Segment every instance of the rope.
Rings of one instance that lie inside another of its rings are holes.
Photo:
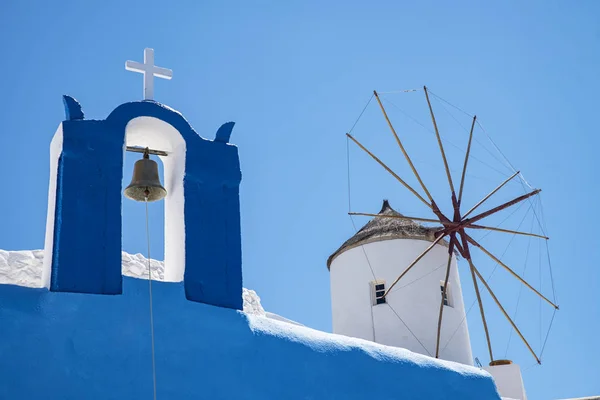
[[[554,281],[553,277],[552,266],[549,247],[548,240],[545,241],[547,257],[549,266],[549,270],[553,295],[553,299],[555,304],[557,304],[557,300],[556,295]],[[542,220],[545,224],[544,210],[542,200],[540,195],[539,202],[542,216]]]
[[[446,343],[444,347],[441,351],[442,352],[444,351],[451,341],[464,322],[465,322],[468,315],[471,311],[477,301],[478,300],[474,300],[471,304],[468,310]],[[508,250],[512,243],[514,238],[518,235],[513,234],[510,240],[499,259],[501,260],[504,256]],[[499,265],[500,264],[496,263],[492,271],[486,280],[489,283]],[[530,210],[531,205],[527,212],[526,212],[517,229],[518,231]],[[517,208],[513,213],[504,219],[498,226],[499,226],[511,216],[519,209]],[[490,233],[488,232],[484,237]]]
[[[348,212],[351,212],[351,195],[350,154],[349,139],[346,135],[347,164],[347,178],[348,200]],[[373,93],[352,126],[348,133],[352,133],[362,116],[368,107],[374,96],[374,93]],[[377,281],[376,276],[365,249],[364,246],[360,246],[366,259],[374,280]],[[410,329],[407,325],[400,317],[391,306],[392,310],[408,330],[423,347],[428,354],[431,355],[428,351]],[[373,306],[371,306],[371,313],[373,336],[374,342],[376,342],[376,337],[375,324],[373,312]],[[356,233],[359,232],[351,215],[349,215],[351,222]]]
[[[516,170],[513,165],[492,139],[478,119],[476,122],[496,151],[504,160],[500,159],[494,154],[475,137],[476,142],[494,158],[514,173]],[[546,235],[546,230],[535,209],[533,199],[529,198],[527,202],[530,206],[520,223],[518,229],[532,209],[541,231]],[[349,143],[347,139],[347,169],[348,191],[348,210],[351,211],[350,159]],[[548,242],[546,240],[546,247],[554,302],[557,303]],[[391,101],[383,98],[407,117],[430,133],[434,133],[420,122],[411,116]],[[444,351],[466,319],[476,301],[473,301],[467,312],[441,351]],[[394,313],[430,356],[429,352],[389,303],[386,303]],[[473,116],[457,106],[451,103],[434,93],[429,91],[436,98],[472,118]],[[354,129],[375,95],[372,95],[352,126],[349,133]],[[555,308],[540,354],[540,359],[545,348],[556,312]],[[473,156],[473,159],[502,175],[507,176],[503,172]],[[532,188],[523,175],[519,173],[519,181],[525,191],[526,187]],[[459,126],[468,131],[444,105],[440,104],[445,111],[452,117]],[[440,266],[426,274],[395,290],[408,286],[437,270]],[[366,252],[361,246],[374,279],[376,280],[375,274]],[[522,203],[497,226],[499,226],[519,210],[524,203]],[[531,238],[528,243],[527,251],[523,273],[527,267]],[[514,234],[500,258],[502,259],[516,236]],[[514,317],[516,316],[522,291],[520,286]],[[412,92],[418,90],[404,90],[393,92],[381,92],[378,94]],[[445,142],[462,151],[461,148],[444,137]],[[499,264],[497,262],[487,280],[492,278]],[[507,345],[506,354],[508,350],[512,336],[511,329]],[[543,206],[539,198],[540,209],[544,223]],[[540,343],[542,338],[541,313],[540,309]],[[352,216],[350,216],[353,227],[358,232]],[[540,290],[541,288],[541,261],[540,262]],[[480,240],[484,238],[492,232],[487,232]],[[532,230],[534,220],[532,217]],[[541,260],[541,250],[539,256]]]
[[[501,261],[504,256],[512,244],[512,243],[517,235],[513,234],[507,246],[502,254],[499,258]],[[531,204],[530,207],[527,211],[516,229],[518,231],[525,220],[532,208]],[[499,264],[497,262],[492,272],[487,280],[488,284]]]
[[[147,240],[148,262],[148,271],[149,293],[149,301],[150,323],[151,339],[152,361],[153,392],[153,399],[157,400],[156,379],[155,347],[153,312],[152,280],[151,273],[151,265],[150,242],[149,221],[148,202],[148,198],[146,195],[145,199],[146,217],[146,232]]]
[[[465,132],[469,133],[469,129],[468,129],[461,123],[458,120],[444,105],[444,104],[440,102],[440,105],[446,112]],[[502,164],[503,164],[502,160],[498,159],[498,157],[488,149],[478,140],[477,136],[474,136],[475,142],[477,143],[489,154],[497,161]],[[449,102],[436,95],[434,97],[450,105],[452,105]],[[473,118],[473,116],[463,111],[466,114]],[[488,136],[486,132],[485,132],[482,127],[482,131]],[[461,111],[461,109],[455,106],[453,106]],[[513,169],[512,173],[516,172]],[[497,173],[501,171],[496,170]],[[503,172],[502,175],[506,175]]]
[[[479,120],[476,121],[476,122],[496,151],[501,155],[504,160],[504,165],[514,173],[516,170],[513,165],[508,159],[505,155],[496,144],[491,137],[487,132]],[[473,115],[469,113],[457,106],[453,104],[429,90],[428,92],[434,96],[441,101],[460,111],[461,112],[470,117],[473,118]],[[475,137],[475,141],[487,151],[491,155],[498,161],[502,162],[502,160],[498,160],[498,158],[492,153]],[[527,181],[522,174],[519,174],[519,179],[523,182],[531,189],[533,189],[531,185]]]
[[[547,236],[547,229],[542,200],[540,194],[537,194],[536,199],[540,208],[541,220],[534,206],[533,212],[539,228],[542,233]],[[557,304],[555,288],[548,240],[545,240],[546,252],[551,283],[552,295],[553,302]],[[540,361],[548,339],[556,313],[557,309],[554,309],[550,323],[543,342],[539,357]],[[542,254],[541,247],[541,243],[538,243],[539,274],[540,278],[540,292],[541,290],[541,260]],[[542,343],[542,311],[541,298],[540,301],[540,315],[539,319],[540,339],[540,343]],[[528,200],[533,206],[533,201],[530,197]],[[521,183],[525,190],[525,185],[521,182]],[[523,179],[523,181],[527,182]]]
[[[476,122],[495,149],[502,157],[506,165],[514,172],[517,172],[513,165],[503,152],[499,148],[491,137],[487,132],[479,120],[476,121]],[[533,199],[529,198],[527,200],[533,208],[533,213],[540,229],[545,236],[549,236],[546,233],[545,220],[543,213],[543,205],[540,197],[539,202],[540,210],[542,214],[541,221],[533,204]],[[550,253],[548,241],[546,241],[546,252],[548,261],[552,292],[553,301],[556,305],[557,302]],[[465,111],[430,91],[428,92],[443,102],[471,117],[473,117]],[[526,185],[530,190],[532,187],[527,181],[521,173],[519,175],[519,181],[523,187],[524,190],[527,190]],[[542,339],[541,309],[540,311],[540,343]],[[540,284],[540,291],[541,289],[541,261],[539,266]],[[479,144],[497,159],[491,152],[476,139]],[[546,341],[550,332],[551,324],[546,335]],[[556,310],[555,308],[553,315],[553,320]],[[541,250],[538,255],[541,257]],[[541,307],[541,298],[540,300],[540,309]],[[508,344],[510,344],[510,335]]]
[[[428,89],[429,94],[433,95],[434,97],[461,112],[471,118],[475,116],[467,112],[461,108],[451,103],[445,99],[429,90]],[[488,138],[492,143],[498,152],[504,156],[499,149],[491,139],[483,127],[478,120],[476,122]],[[487,152],[499,161],[493,153],[492,153],[475,138],[476,142],[480,144]],[[442,106],[455,120],[458,123],[455,117],[442,105]],[[512,166],[509,161],[508,163],[511,168],[513,173],[517,171]],[[463,126],[460,123],[459,125]],[[467,129],[463,127],[463,129]]]
[[[409,286],[418,281],[433,273],[434,272],[447,265],[447,262],[444,262],[431,271],[418,278],[417,278],[410,282],[405,285],[398,287],[395,288],[388,293],[388,295],[395,292],[396,291]]]
[[[519,285],[519,291],[513,316],[513,320],[515,322],[518,311],[521,295],[522,295],[523,285]],[[521,276],[524,278],[528,263],[527,264],[528,260],[531,242],[531,237],[529,237],[523,271]],[[509,336],[504,357],[507,358],[507,356],[512,336],[514,330],[510,329]],[[533,230],[534,219],[532,217],[531,226],[531,230]],[[540,328],[541,330],[541,323]]]
[[[377,280],[377,279],[373,268],[368,257],[365,248],[364,250],[364,245],[359,246],[362,250],[364,254],[367,261],[369,267],[373,276],[373,278],[376,282]],[[358,233],[358,229],[357,229],[353,218],[352,215],[349,215],[353,226],[356,233]]]
[[[551,280],[551,285],[553,293],[553,299],[555,304],[557,304],[557,297],[555,291],[554,281],[553,277],[552,266],[548,241],[548,240],[545,241],[547,257],[549,265],[550,276]]]
[[[434,96],[440,100],[444,102],[454,108],[458,110],[471,118],[472,118],[475,116],[469,113],[457,106],[451,103],[433,92],[428,88],[428,93]]]
[[[386,303],[397,317],[420,345],[422,346],[429,356],[433,356],[414,333],[408,326],[391,305],[386,301]],[[370,261],[365,249],[364,250],[364,245],[359,246],[362,250],[372,274],[374,280],[377,281],[376,275]],[[354,220],[350,214],[349,216],[355,231],[358,232]],[[373,330],[374,328],[374,319],[373,321]],[[371,311],[372,313],[372,306]],[[372,317],[373,319],[373,314]]]
[[[406,328],[413,336],[417,341],[420,344],[430,357],[434,357],[433,356],[427,349],[424,345],[412,331],[399,315],[391,305],[387,302],[386,303],[398,318],[403,324]]]
[[[545,221],[541,196],[537,195],[534,200],[528,199],[530,203],[530,208],[533,212],[535,219],[532,218],[532,224],[531,231],[533,231],[533,222],[537,221],[540,231],[546,236],[546,229],[544,229]],[[539,356],[540,362],[548,339],[557,310],[558,309],[554,309],[545,337],[542,344],[542,302],[540,297],[539,302],[539,331],[541,348]],[[557,304],[550,256],[549,249],[548,240],[545,240],[546,252],[549,268],[553,297],[553,302]],[[538,241],[538,258],[539,290],[541,293],[542,287],[542,256],[541,243]],[[505,356],[506,357],[512,334],[512,330],[511,328]],[[518,308],[520,296],[521,296],[522,286],[520,286],[516,308]],[[536,210],[536,205],[540,207],[541,221]],[[530,237],[527,250],[526,261],[529,253]],[[513,320],[516,318],[517,310],[515,310],[515,314]],[[523,271],[523,275],[525,273],[526,265]]]
[[[499,227],[517,212],[525,203],[526,202],[520,202],[518,206],[513,211],[513,212],[503,219],[496,227]],[[488,231],[478,240],[481,242],[488,236],[492,233],[492,231]],[[532,206],[530,203],[530,210]],[[529,211],[528,209],[527,214]]]
[[[372,100],[374,96],[374,94],[372,94],[365,106],[352,126],[348,133],[352,133],[353,130],[359,121],[369,105]]]
[[[505,155],[496,144],[491,137],[487,132],[479,120],[475,121],[491,143],[504,160],[506,166],[514,173],[516,170],[512,164]],[[472,118],[474,116],[467,112],[434,93],[429,90],[427,91],[438,99],[463,113]],[[527,181],[522,174],[519,174],[519,179],[523,182],[531,189],[534,189]],[[476,142],[480,144],[483,148],[495,158],[497,159],[486,147],[475,138]]]
[[[350,154],[349,143],[349,139],[346,135],[347,158],[347,172],[348,194],[348,212],[352,211],[351,210],[351,203],[350,188],[351,190],[350,181]],[[374,96],[374,92],[369,99],[361,112],[358,117],[355,121],[348,133],[352,133],[352,132],[358,123],[364,113],[368,107]]]
[[[420,166],[425,165],[433,167],[437,167],[437,165],[429,161],[424,160],[416,157],[411,157],[411,159],[416,166]],[[484,181],[489,182],[490,177],[486,177],[474,175],[468,172],[466,174],[467,177]],[[450,171],[457,174],[461,174],[462,170],[457,169],[450,167],[449,166]],[[512,183],[514,181],[512,181],[508,183]],[[445,141],[444,139],[441,140]],[[472,156],[469,157],[472,158]]]
[[[421,91],[423,89],[408,89],[404,90],[399,90],[393,91],[379,92],[378,90],[378,94],[395,94],[404,93]]]
[[[376,336],[375,322],[373,310],[373,306],[371,306],[370,310],[372,325],[372,330],[373,340],[376,344],[377,343]]]
[[[542,201],[541,194],[539,194],[535,197],[538,199],[539,203],[541,218],[541,220],[534,207],[533,212],[538,224],[540,230],[544,236],[548,236],[547,231],[546,220],[544,214],[543,202]],[[557,304],[556,294],[554,282],[552,266],[550,253],[548,240],[545,241],[547,259],[549,267],[549,271],[551,283],[553,302]],[[531,197],[526,200],[533,205]],[[521,183],[525,191],[526,189],[522,181]],[[541,257],[541,250],[540,255]]]
[[[346,135],[346,140],[347,160],[347,180],[348,200],[348,212],[350,213],[352,209],[351,206],[351,189],[350,168],[350,154],[349,139]]]
[[[547,237],[547,227],[545,221],[544,210],[541,195],[537,194],[536,199],[540,208],[541,220],[534,208],[533,210],[536,221],[537,220],[540,231]],[[548,240],[545,240],[546,252],[551,283],[553,303],[557,304],[557,301],[553,276],[553,272]],[[553,321],[555,317],[557,309],[554,309],[553,313],[540,353],[540,361],[542,356],[542,355],[551,330]],[[542,255],[541,248],[541,244],[538,244],[540,285],[540,292],[541,290],[541,259]],[[542,323],[541,318],[541,298],[540,300],[540,344],[542,341],[542,331],[541,327]],[[533,201],[528,198],[529,203]]]
[[[382,96],[379,96],[384,100],[391,105],[397,109],[408,118],[431,134],[435,136],[435,132],[428,128],[419,121],[407,113],[402,109],[394,103],[388,99]],[[504,172],[501,171],[489,164],[483,161],[472,155],[471,154],[470,158],[478,162],[495,171],[501,175],[507,177],[508,175]],[[462,148],[446,138],[446,137],[441,136],[441,140],[446,143],[449,144],[460,151],[463,152]],[[485,149],[489,152],[483,145],[484,149]],[[476,142],[478,140],[475,138]]]
[[[543,353],[548,339],[554,318],[556,314],[557,309],[554,309],[553,315],[550,322],[549,327],[540,353],[540,361]]]
[[[364,250],[364,246],[360,246],[362,250],[364,255],[372,274],[374,282],[378,281],[375,274],[365,249]],[[376,342],[376,337],[375,322],[373,312],[373,306],[371,306],[370,310],[371,314],[372,326],[373,341]],[[356,233],[357,231],[358,233],[356,226],[352,217],[352,215],[349,215],[353,226]]]
[[[523,369],[522,372],[524,373],[528,371],[533,368],[541,365],[541,364],[537,362]]]
[[[517,171],[512,164],[505,155],[496,144],[491,137],[487,132],[483,126],[478,120],[477,122],[478,126],[479,126],[486,136],[490,142],[502,157],[504,160],[508,165],[512,171],[513,173]],[[527,181],[521,173],[520,172],[519,177],[530,189],[534,189],[533,188]]]
[[[538,251],[538,264],[539,284],[539,288],[540,294],[542,291],[542,256],[540,251]],[[540,296],[539,301],[539,342],[541,345],[542,341],[542,300]],[[538,244],[538,249],[539,247],[539,242]]]
[[[539,228],[543,235],[548,236],[547,231],[547,227],[545,222],[544,209],[541,194],[539,194],[536,196],[539,200],[539,204],[541,217],[541,221],[534,209],[534,214],[538,223]],[[548,240],[545,241],[546,249],[547,259],[549,267],[549,271],[551,283],[551,286],[553,294],[553,301],[556,305],[557,303],[553,275],[552,266],[549,247]],[[531,198],[527,200],[532,202]]]
[[[544,220],[542,215],[542,219],[541,221],[537,214],[534,207],[533,213],[538,223],[538,225],[541,231],[544,236],[549,236],[546,234],[546,230],[543,225],[542,222]],[[524,184],[521,181],[521,184],[524,190],[527,191]],[[532,198],[528,198],[527,201],[531,203],[533,201]],[[541,196],[540,195],[539,192],[536,196],[537,197]],[[541,201],[540,203],[540,210],[541,208]]]

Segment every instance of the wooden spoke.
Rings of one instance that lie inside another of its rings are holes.
[[[450,187],[452,193],[456,192],[455,191],[452,179],[448,165],[444,149],[441,140],[435,117],[430,101],[428,94],[427,88],[428,87],[424,86],[424,90],[429,109],[438,143],[442,156],[448,180]]]
[[[442,293],[437,330],[436,351],[435,357],[439,359],[439,350],[441,331],[442,320],[443,316],[444,302],[446,298],[448,282],[451,268],[452,254],[453,254],[455,238],[455,234],[452,232],[451,236],[449,248],[448,259],[445,278]]]
[[[470,270],[475,290],[478,303],[483,324],[487,342],[490,358],[490,362],[494,360],[492,350],[490,337],[488,328],[485,316],[484,309],[482,304],[480,292],[478,286],[477,279],[475,273],[474,266],[470,258],[467,260],[470,266]]]
[[[365,216],[385,218],[391,218],[407,220],[436,223],[440,223],[440,221],[435,219],[431,219],[415,217],[411,217],[399,215],[387,215],[368,213],[349,212],[348,214],[350,215]]]
[[[415,176],[431,202],[433,203],[433,199],[430,193],[426,187],[411,160],[397,134],[392,124],[382,103],[377,92],[374,90],[374,96],[375,96],[389,127],[393,134],[400,148],[411,168]]]
[[[478,248],[487,255],[493,260],[504,268],[522,283],[556,309],[560,308],[547,298],[534,288],[526,281],[522,278],[504,263],[496,257],[490,252],[468,235],[466,235],[468,242],[472,244]]]
[[[468,161],[469,158],[472,141],[474,128],[476,121],[476,116],[474,116],[473,119],[472,125],[470,131],[468,144],[466,153],[465,158],[461,180],[459,192],[458,202],[460,205],[462,198],[463,190]]]
[[[457,240],[456,246],[459,250],[461,254],[467,261],[469,263],[471,275],[473,282],[477,298],[479,308],[483,324],[486,337],[487,344],[490,357],[490,362],[494,360],[493,355],[490,336],[485,314],[477,281],[474,270],[474,266],[471,257],[469,246],[466,235],[466,233],[463,228],[463,230],[459,231],[462,244],[461,247]]]
[[[501,211],[514,205],[534,195],[535,195],[542,191],[539,188],[529,193],[518,197],[512,200],[494,208],[478,215],[469,219],[463,221],[468,225],[473,223],[495,213]]]
[[[431,243],[431,245],[418,256],[404,271],[392,284],[386,291],[384,294],[384,297],[387,296],[391,289],[399,282],[401,278],[407,274],[410,270],[415,265],[438,243],[446,236],[445,234],[441,234],[436,240]]]
[[[497,187],[480,201],[467,212],[462,218],[464,219],[469,215],[478,207],[482,204],[488,199],[505,185],[516,176],[520,173],[519,172],[518,170],[517,172],[507,179],[500,185]]]
[[[450,219],[442,213],[422,179],[392,123],[377,91],[373,93],[390,130],[425,195],[421,195],[389,167],[349,133],[345,134],[349,138],[423,203],[436,215],[432,218],[425,218],[397,215],[351,212],[347,214],[380,218],[393,218],[401,220],[434,224],[427,227],[435,232],[431,244],[409,264],[383,293],[384,298],[389,296],[399,281],[437,245],[445,238],[449,238],[448,249],[448,258],[445,276],[441,290],[442,295],[438,317],[435,358],[439,358],[443,350],[440,346],[444,313],[444,304],[447,296],[452,264],[452,256],[457,252],[468,262],[486,338],[490,361],[494,361],[490,334],[480,290],[480,282],[485,287],[500,310],[539,364],[541,361],[500,302],[473,262],[471,254],[472,246],[476,247],[506,270],[530,290],[556,309],[560,308],[543,295],[503,262],[467,234],[468,229],[477,229],[539,238],[549,240],[547,236],[540,234],[489,226],[482,222],[483,226],[477,223],[483,219],[513,206],[541,192],[537,189],[475,215],[475,211],[521,172],[515,172],[461,216],[461,205],[466,184],[467,169],[470,159],[477,117],[473,116],[457,195],[451,173],[427,87],[423,86],[426,100],[451,193],[453,213]],[[390,223],[394,221],[384,220]]]
[[[363,150],[368,154],[385,169],[393,176],[404,186],[410,191],[420,200],[425,204],[431,209],[434,207],[429,203],[401,178],[395,173],[384,163],[377,157],[371,152],[367,149],[351,135],[348,132],[346,135],[353,141]]]
[[[528,236],[535,237],[544,239],[548,240],[550,238],[549,237],[532,233],[510,230],[501,228],[493,227],[478,225],[471,224],[467,225],[468,228],[489,230],[494,231],[507,233]]]
[[[473,266],[472,268],[480,280],[484,285],[501,311],[515,330],[527,347],[538,363],[538,364],[542,363],[516,325],[505,310],[485,280],[481,275],[477,269]]]

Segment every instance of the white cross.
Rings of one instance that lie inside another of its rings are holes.
[[[170,80],[172,77],[172,70],[164,68],[156,67],[154,64],[154,50],[150,48],[144,48],[144,64],[141,63],[127,60],[125,66],[126,70],[143,73],[144,77],[144,100],[153,100],[153,88],[154,90],[153,80],[154,76]]]

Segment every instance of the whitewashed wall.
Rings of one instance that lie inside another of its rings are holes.
[[[394,239],[374,242],[350,249],[337,256],[330,265],[333,327],[334,333],[371,340],[383,344],[405,348],[418,353],[435,356],[437,328],[441,298],[440,283],[444,281],[448,256],[448,247],[438,244],[416,265],[402,279],[387,296],[387,304],[372,306],[371,281],[384,279],[387,289],[412,261],[430,245],[430,241],[410,239]],[[449,282],[451,307],[445,307],[443,316],[440,358],[473,366],[469,335],[455,255],[453,257]],[[395,315],[394,309],[406,325]]]
[[[184,214],[184,197],[183,180],[185,172],[186,144],[179,131],[165,121],[152,117],[138,117],[133,119],[127,124],[125,132],[126,136],[126,146],[132,146],[147,147],[152,149],[166,151],[168,156],[159,156],[163,164],[164,186],[167,191],[164,208],[164,281],[179,282],[183,280],[185,268],[185,237]],[[129,184],[127,176],[123,188]]]
[[[507,365],[498,365],[485,367],[484,369],[492,375],[496,384],[498,391],[502,398],[506,398],[518,400],[527,400],[526,394],[519,365],[511,363]]]

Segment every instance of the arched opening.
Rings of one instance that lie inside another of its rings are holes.
[[[241,176],[237,148],[227,142],[234,123],[226,123],[218,130],[214,142],[200,137],[180,114],[169,108],[153,102],[123,103],[104,120],[68,120],[59,126],[51,147],[51,171],[44,257],[43,282],[51,291],[104,294],[122,294],[122,240],[123,187],[129,183],[130,175],[123,182],[123,164],[126,147],[148,148],[167,153],[159,158],[163,164],[163,183],[167,193],[164,204],[164,282],[181,282],[185,278],[185,295],[188,300],[237,309],[242,308],[241,243],[239,205],[239,187]],[[186,265],[186,258],[194,261]]]
[[[169,124],[157,118],[144,116],[131,119],[125,128],[124,167],[122,190],[128,185],[132,175],[133,164],[142,157],[137,153],[125,153],[126,146],[148,148],[166,152],[168,156],[152,156],[159,164],[159,171],[163,185],[168,190],[164,202],[149,203],[151,243],[151,257],[158,260],[164,259],[165,266],[164,273],[164,281],[178,282],[183,280],[185,263],[184,197],[183,180],[185,169],[186,143],[179,131]],[[134,251],[147,255],[147,245],[145,231],[145,208],[128,199],[123,198],[122,215],[123,243],[132,244]],[[164,244],[159,246],[161,236]],[[164,221],[159,222],[164,214]],[[124,245],[123,250],[128,251]]]
[[[134,201],[126,197],[122,190],[121,194],[122,207],[121,218],[122,232],[121,245],[122,251],[128,253],[133,261],[140,261],[138,254],[156,261],[164,261],[164,201],[148,202],[148,216],[149,242],[150,252],[148,248],[148,240],[146,228],[146,208],[143,202]],[[135,163],[143,158],[143,154],[129,151],[124,153],[122,189],[129,185],[133,175]],[[127,258],[123,258],[123,273],[129,272],[129,275],[142,278],[148,278],[147,264],[134,262],[127,264]],[[158,156],[152,154],[148,157],[157,163],[160,180],[164,184],[164,165]],[[164,280],[164,271],[156,269],[158,265],[152,262],[152,276],[154,280]],[[139,269],[143,265],[145,269]]]

